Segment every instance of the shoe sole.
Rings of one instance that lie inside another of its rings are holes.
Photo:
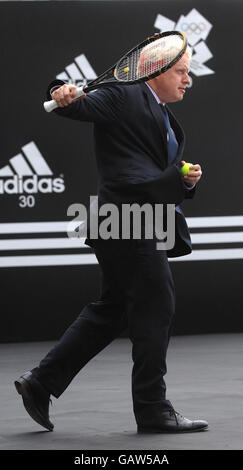
[[[35,411],[31,405],[31,401],[32,403],[33,399],[31,399],[32,395],[28,382],[24,379],[20,378],[14,382],[14,384],[18,393],[22,396],[23,402],[26,410],[32,419],[40,425],[49,431],[53,431],[54,426],[51,422],[49,426],[46,424],[41,415],[35,408]]]
[[[154,428],[148,428],[150,429],[142,428],[137,428],[137,433],[140,434],[169,434],[167,433],[174,434],[188,433],[197,432],[206,431],[208,430],[208,426],[204,426],[204,427],[197,428],[195,429],[177,430],[162,430]]]

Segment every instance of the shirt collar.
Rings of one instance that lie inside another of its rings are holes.
[[[155,98],[158,104],[163,104],[164,106],[164,103],[161,103],[161,102],[158,96],[154,90],[152,88],[147,82],[145,82],[147,86],[148,87]]]

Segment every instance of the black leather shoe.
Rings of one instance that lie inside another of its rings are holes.
[[[203,431],[207,429],[208,425],[207,421],[202,420],[198,420],[192,421],[184,417],[172,409],[172,410],[165,411],[160,414],[160,419],[158,423],[142,425],[138,424],[137,429],[138,433],[175,433],[192,432]]]
[[[23,375],[17,380],[14,382],[18,393],[22,396],[23,402],[26,410],[33,420],[51,432],[55,426],[49,421],[49,409],[50,395],[43,387],[30,371]]]

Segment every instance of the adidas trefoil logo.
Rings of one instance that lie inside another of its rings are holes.
[[[35,143],[32,141],[22,147],[22,152],[9,159],[9,164],[0,169],[0,194],[21,194],[26,193],[31,194],[35,194],[39,192],[44,193],[62,193],[65,189],[64,179],[62,177],[54,178],[53,173]]]
[[[86,85],[88,81],[94,80],[97,76],[95,72],[84,54],[78,55],[80,56],[75,57],[74,62],[69,65],[65,67],[65,71],[57,75],[56,78],[62,80],[66,81],[77,86]]]

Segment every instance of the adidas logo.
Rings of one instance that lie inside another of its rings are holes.
[[[43,193],[53,193],[51,192],[59,193],[64,191],[65,189],[64,179],[61,177],[57,178],[53,178],[53,173],[35,143],[32,141],[22,147],[22,152],[9,159],[9,164],[0,169],[0,194],[21,194],[25,193],[32,194],[40,192]]]
[[[77,86],[86,85],[88,81],[94,80],[97,76],[95,72],[84,54],[75,57],[74,62],[69,65],[65,67],[65,71],[57,75],[56,78],[62,80],[66,81]]]

